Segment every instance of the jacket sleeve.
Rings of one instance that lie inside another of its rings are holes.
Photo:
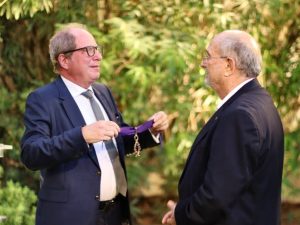
[[[238,198],[240,194],[248,188],[255,171],[257,168],[260,152],[260,136],[256,120],[249,113],[244,110],[236,110],[220,118],[216,127],[212,134],[209,146],[209,157],[206,171],[203,182],[196,192],[189,198],[178,202],[175,211],[175,216],[177,225],[187,225],[185,224],[195,225],[218,224],[225,219],[228,214],[227,211],[235,202]],[[197,179],[196,177],[190,179]]]
[[[41,97],[37,92],[34,92],[29,95],[27,99],[25,113],[24,117],[25,131],[21,141],[21,160],[25,166],[32,170],[38,170],[48,168],[58,164],[81,156],[89,150],[88,146],[84,140],[80,127],[73,128],[69,130],[65,131],[58,135],[52,135],[52,128],[57,121],[52,121],[48,103],[46,99]]]

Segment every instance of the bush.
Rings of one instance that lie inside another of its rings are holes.
[[[10,180],[4,185],[0,184],[0,215],[8,217],[0,224],[7,225],[33,225],[35,217],[35,209],[36,211],[35,203],[37,198],[34,192],[27,187],[22,187],[18,182],[14,182]],[[0,177],[3,172],[2,166],[0,168]]]

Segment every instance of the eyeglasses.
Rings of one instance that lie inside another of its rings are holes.
[[[205,52],[202,58],[203,61],[209,61],[210,59],[214,59],[221,58],[226,59],[229,57],[225,56],[214,57],[210,56],[207,52]]]
[[[206,56],[202,57],[203,62],[204,61],[208,61],[212,59],[216,59],[221,58],[221,59],[225,59],[229,58],[225,56],[215,57],[209,56]]]
[[[100,46],[87,46],[85,47],[84,47],[76,49],[70,50],[69,50],[61,53],[64,54],[65,54],[73,52],[82,50],[86,50],[87,55],[90,57],[94,56],[97,50],[98,52],[99,50],[100,54],[102,54],[102,50]]]

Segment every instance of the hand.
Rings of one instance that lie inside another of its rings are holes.
[[[101,121],[98,121],[89,125],[82,127],[82,134],[85,140],[88,144],[93,143],[95,143],[101,141],[109,140],[117,136],[120,131],[120,129],[118,125],[115,122],[111,121],[99,120]]]
[[[149,120],[153,119],[154,121],[153,127],[150,129],[152,133],[152,134],[156,135],[161,132],[165,131],[168,127],[169,125],[168,118],[166,113],[162,111],[160,111],[151,116]]]
[[[174,213],[176,205],[175,201],[169,200],[167,204],[167,205],[170,210],[171,211],[169,211],[163,216],[162,223],[163,224],[176,225],[175,217]]]

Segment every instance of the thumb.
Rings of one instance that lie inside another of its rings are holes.
[[[167,202],[167,206],[171,209],[173,209],[176,205],[174,201],[170,200]]]

